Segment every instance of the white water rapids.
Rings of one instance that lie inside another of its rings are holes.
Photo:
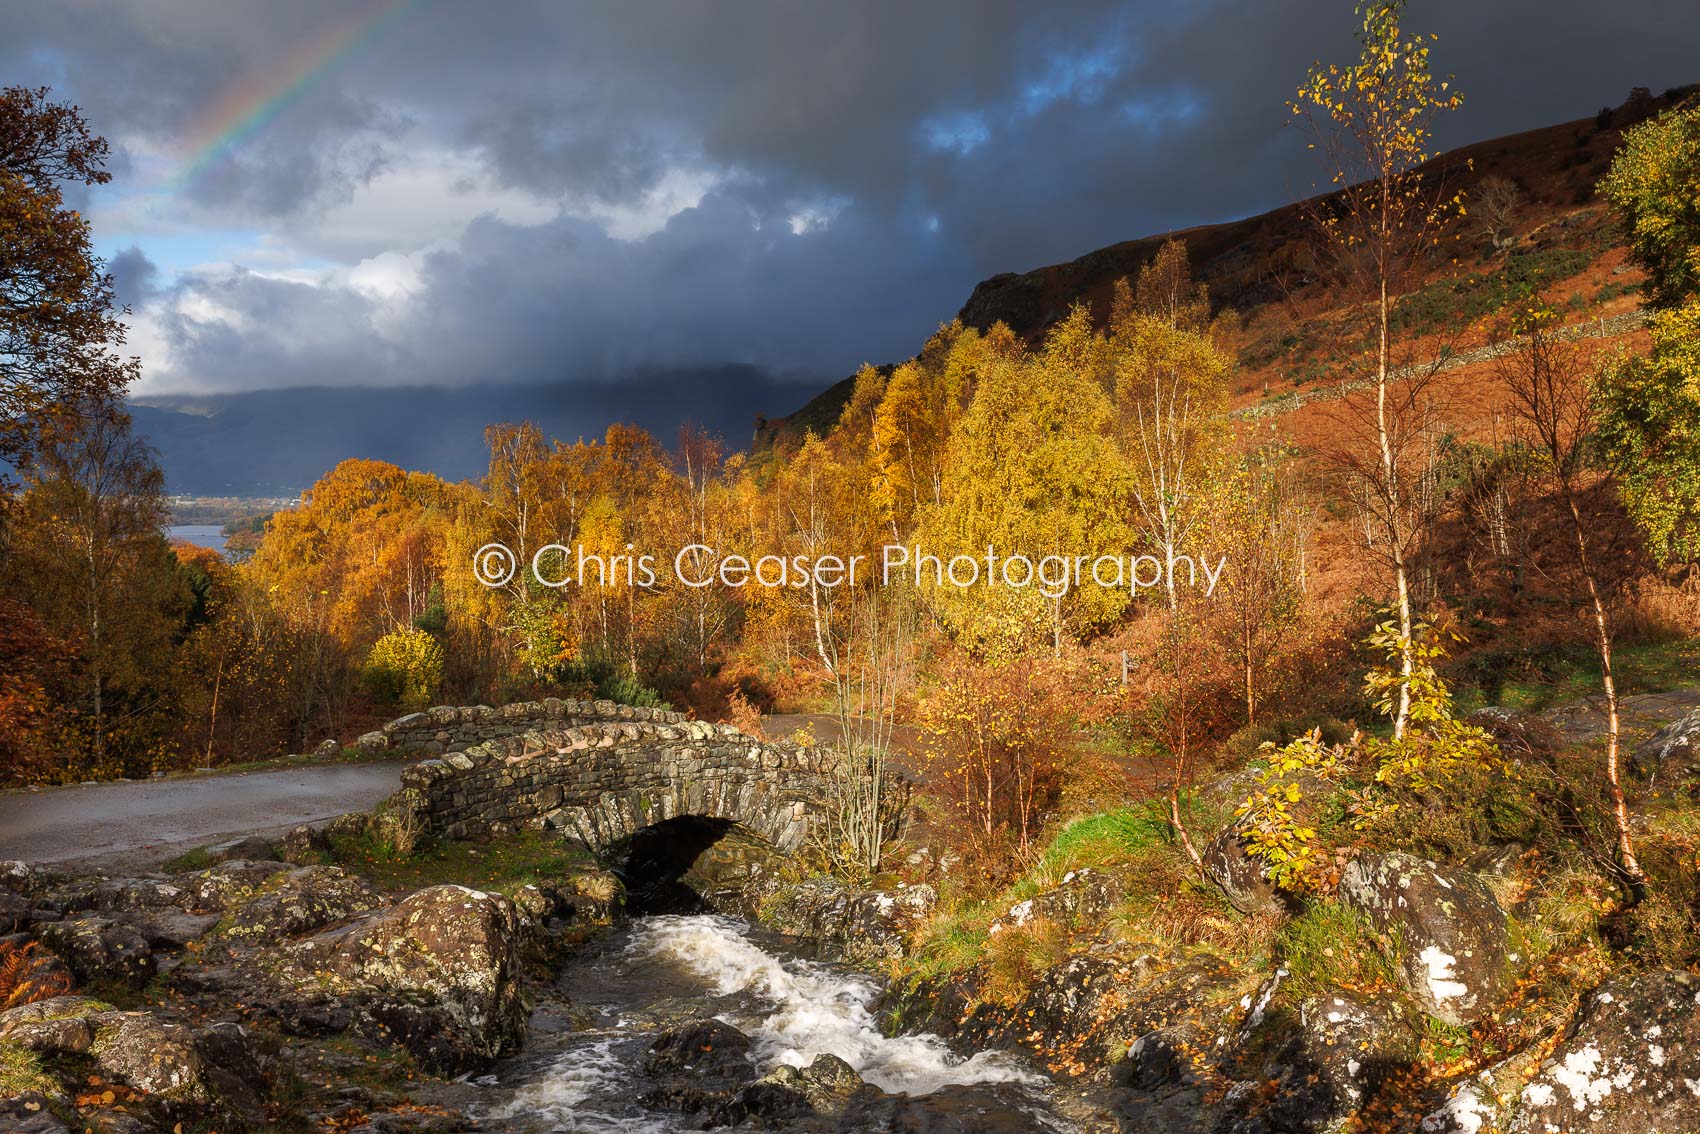
[[[828,965],[773,955],[749,939],[746,923],[722,915],[654,916],[633,924],[624,952],[615,956],[621,977],[653,972],[657,986],[682,980],[708,999],[714,1014],[750,1037],[757,1070],[763,1073],[781,1064],[803,1067],[820,1054],[833,1054],[851,1065],[867,1082],[893,1094],[923,1096],[955,1084],[1039,1084],[1044,1081],[1002,1053],[986,1052],[964,1059],[952,1053],[941,1038],[926,1034],[889,1037],[882,1034],[870,1006],[879,990],[872,982]],[[542,1119],[549,1129],[600,1134],[649,1134],[689,1128],[678,1115],[633,1111],[635,1068],[649,1037],[616,1009],[606,1023],[565,1048],[544,1070],[518,1086],[486,1113],[490,1120]]]
[[[674,960],[711,982],[716,994],[750,993],[769,1006],[764,1015],[744,1020],[728,1014],[725,1021],[750,1035],[759,1064],[764,1071],[780,1063],[803,1067],[819,1054],[833,1054],[851,1065],[867,1081],[891,1093],[928,1094],[950,1084],[1039,1081],[999,1053],[980,1053],[964,1061],[953,1055],[941,1038],[927,1034],[886,1038],[868,1008],[878,991],[872,984],[810,961],[783,961],[759,948],[743,935],[743,924],[727,917],[654,917],[640,929],[627,952],[638,960]]]

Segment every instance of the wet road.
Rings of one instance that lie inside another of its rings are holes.
[[[153,864],[223,836],[279,834],[298,823],[321,821],[352,810],[365,810],[397,790],[403,761],[307,766],[26,791],[0,796],[0,860],[20,859],[37,863]]]

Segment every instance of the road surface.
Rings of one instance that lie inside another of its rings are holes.
[[[146,781],[84,785],[0,795],[0,859],[86,865],[152,865],[224,836],[280,834],[298,823],[319,822],[350,811],[367,809],[398,789],[402,761],[358,764],[302,765],[281,769],[179,777]]]

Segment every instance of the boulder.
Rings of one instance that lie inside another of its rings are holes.
[[[1700,708],[1665,726],[1636,748],[1630,758],[1631,771],[1657,788],[1674,788],[1700,777]]]
[[[1579,1134],[1640,1134],[1700,1130],[1700,980],[1682,971],[1655,971],[1617,976],[1586,997],[1566,1036],[1522,1090],[1510,1128],[1513,1134],[1540,1134],[1558,1129]]]
[[[994,934],[1008,928],[1018,927],[1034,919],[1045,919],[1067,926],[1073,926],[1099,918],[1110,909],[1124,892],[1119,879],[1102,871],[1084,868],[1068,872],[1059,885],[1016,904],[990,924],[989,931]]]
[[[111,1005],[85,996],[66,995],[32,1002],[0,1012],[0,1040],[41,1053],[86,1054],[93,1045],[95,1029],[93,1018],[114,1011]]]
[[[51,1100],[37,1091],[26,1091],[15,1096],[0,1098],[0,1129],[10,1134],[71,1134],[70,1130],[54,1113],[50,1107]]]
[[[1349,1112],[1375,1093],[1393,1070],[1411,1066],[1417,1055],[1417,1036],[1407,1009],[1393,998],[1343,990],[1306,999],[1300,1004],[1299,1019],[1305,1061],[1332,1091],[1340,1113]]]
[[[849,902],[842,934],[844,956],[857,959],[899,958],[903,953],[910,935],[931,913],[937,902],[937,893],[931,885],[920,884],[887,890],[868,891],[857,895]]]
[[[224,1113],[237,1115],[255,1127],[264,1121],[265,1074],[246,1031],[236,1024],[216,1024],[200,1030],[160,1020],[145,1011],[119,1011],[97,1000],[79,996],[61,996],[0,1012],[0,1039],[45,1055],[87,1056],[104,1075],[167,1103],[214,1104]]]
[[[1511,989],[1518,959],[1510,953],[1507,916],[1483,880],[1467,871],[1447,869],[1409,854],[1362,855],[1345,866],[1339,886],[1340,901],[1362,913],[1377,931],[1402,984],[1424,1010],[1444,1022],[1455,1025],[1471,1024],[1492,1010]]]
[[[286,870],[286,865],[275,861],[230,861],[191,874],[179,875],[176,880],[181,892],[179,907],[192,912],[219,912],[248,900],[272,878]]]
[[[245,1027],[232,1022],[220,1022],[200,1029],[195,1036],[196,1047],[202,1059],[204,1083],[226,1114],[240,1115],[250,1127],[264,1128],[269,1077],[265,1059]]]
[[[328,760],[338,758],[342,753],[342,745],[333,738],[326,738],[317,745],[310,755],[314,760]]]
[[[309,824],[301,824],[292,828],[283,835],[281,846],[281,856],[285,862],[295,865],[307,865],[321,862],[331,851],[329,840],[321,830]]]
[[[47,895],[56,907],[67,914],[88,911],[132,910],[139,908],[181,908],[186,899],[185,891],[174,882],[158,878],[100,878],[83,879],[53,887]]]
[[[175,910],[145,910],[114,911],[113,918],[135,929],[153,950],[179,950],[211,930],[220,918],[214,913],[197,914]]]
[[[1077,1058],[1082,1065],[1097,1066],[1120,1058],[1125,1052],[1125,1040],[1117,1045],[1100,1025],[1115,1011],[1124,992],[1147,977],[1154,962],[1143,954],[1130,960],[1107,953],[1076,953],[1046,969],[1009,1018],[1000,1035],[985,1037],[996,1042],[1014,1042],[1046,1057],[1079,1047]]]
[[[1287,904],[1280,891],[1267,877],[1263,865],[1246,852],[1239,825],[1231,825],[1213,837],[1202,854],[1205,875],[1214,882],[1234,908],[1243,914],[1278,913],[1286,910]]]
[[[46,893],[49,889],[63,881],[62,877],[44,868],[18,860],[0,861],[0,884],[27,897],[36,898]]]
[[[84,983],[102,983],[139,990],[154,977],[158,969],[153,953],[145,938],[134,928],[116,920],[97,916],[83,916],[67,920],[39,924],[34,931],[39,941],[63,960],[78,980]]]
[[[33,914],[33,903],[22,895],[8,888],[0,887],[0,937],[24,931],[36,920]]]
[[[520,964],[515,952],[518,919],[511,903],[497,896],[459,886],[445,885],[421,890],[394,907],[299,942],[288,955],[296,979],[314,978],[333,1000],[349,1001],[433,1070],[458,1073],[515,1050],[523,1040],[528,1013],[520,989]]]
[[[756,1070],[750,1055],[750,1039],[732,1026],[711,1018],[698,1019],[664,1031],[651,1044],[642,1061],[642,1072],[657,1083],[640,1100],[645,1107],[695,1115],[715,1115],[712,1125],[728,1124],[717,1116],[728,1113],[736,1091],[755,1080]]]
[[[323,832],[328,840],[358,838],[367,833],[372,823],[372,815],[366,812],[349,812],[331,819],[324,825]]]
[[[644,1057],[642,1066],[644,1074],[656,1077],[687,1075],[714,1086],[749,1082],[754,1076],[754,1066],[750,1055],[751,1043],[746,1035],[730,1025],[712,1018],[703,1018],[663,1031],[651,1044]]]
[[[99,1067],[109,1075],[137,1089],[170,1101],[207,1103],[212,1097],[206,1082],[206,1065],[196,1045],[193,1030],[181,1025],[161,1022],[144,1012],[108,1012],[91,1017],[95,1035],[89,1051]]]
[[[1489,706],[1472,711],[1466,718],[1466,723],[1482,729],[1492,736],[1505,756],[1536,762],[1547,762],[1566,746],[1565,738],[1551,724],[1537,716],[1501,706]]]
[[[268,881],[253,897],[230,911],[222,927],[228,936],[240,939],[268,940],[296,936],[372,911],[383,904],[381,897],[365,882],[335,867],[311,866],[290,870]]]
[[[819,1054],[803,1069],[782,1064],[767,1075],[743,1088],[731,1100],[711,1114],[709,1121],[713,1126],[738,1125],[752,1122],[759,1127],[779,1126],[786,1129],[791,1121],[813,1115],[835,1118],[842,1117],[854,1097],[863,1092],[877,1095],[843,1059],[830,1054]],[[928,1129],[932,1126],[859,1122],[849,1128]]]

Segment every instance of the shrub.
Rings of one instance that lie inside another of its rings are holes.
[[[670,709],[671,705],[653,688],[645,684],[628,669],[599,654],[582,654],[556,668],[552,678],[557,684],[589,690],[596,697],[637,707]]]
[[[981,991],[986,1001],[1005,1006],[1015,1005],[1030,990],[1043,972],[1063,959],[1068,951],[1069,935],[1065,927],[1049,919],[1035,918],[1022,925],[1003,929],[985,938],[985,980]]]
[[[430,634],[419,628],[396,629],[373,644],[364,668],[363,679],[369,692],[380,703],[409,710],[423,709],[433,703],[442,684],[444,657],[443,649]]]
[[[417,811],[410,807],[399,807],[380,812],[372,817],[368,829],[375,851],[383,858],[390,861],[406,861],[416,854],[425,836],[425,829]]]

